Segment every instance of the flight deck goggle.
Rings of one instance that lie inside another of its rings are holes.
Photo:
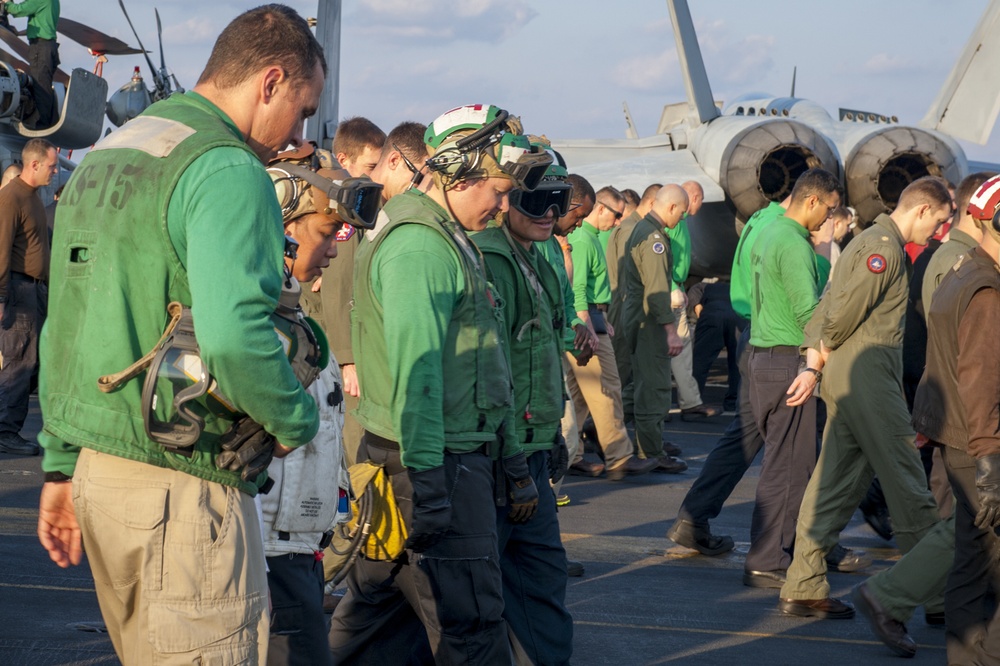
[[[456,141],[454,146],[440,150],[426,161],[429,170],[441,173],[448,181],[455,182],[465,179],[496,177],[509,177],[519,189],[534,190],[542,180],[548,167],[552,164],[552,156],[547,152],[526,144],[524,136],[507,133],[500,136],[484,135],[473,141],[481,132],[477,132]]]
[[[533,191],[527,191],[519,189],[512,191],[509,196],[510,206],[528,217],[537,219],[545,216],[549,209],[555,208],[555,217],[562,217],[569,213],[572,188],[567,182],[544,182]]]
[[[286,220],[295,218],[299,208],[302,212],[333,212],[332,205],[325,211],[321,210],[305,195],[310,188],[301,186],[303,180],[328,198],[329,203],[335,205],[338,216],[345,222],[357,228],[373,229],[381,204],[382,185],[374,182],[366,176],[335,181],[325,178],[306,166],[287,162],[280,162],[267,167],[275,184],[283,216]]]

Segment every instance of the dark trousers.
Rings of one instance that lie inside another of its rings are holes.
[[[506,624],[502,618],[503,598],[497,541],[492,460],[482,453],[444,453],[444,463],[451,492],[452,517],[449,530],[439,542],[421,554],[407,550],[396,562],[373,562],[360,557],[347,576],[348,590],[333,615],[329,637],[333,660],[339,666],[350,664],[423,664],[428,640],[435,664],[504,665],[511,661]],[[407,529],[412,523],[412,487],[398,452],[378,447],[364,440],[358,456],[385,465]]]
[[[34,112],[24,119],[25,125],[34,129],[49,127],[54,124],[56,120],[55,98],[52,89],[54,73],[59,61],[58,56],[58,46],[56,41],[34,37],[29,44],[29,63],[30,72],[35,84],[32,90],[35,106]]]
[[[503,617],[535,666],[562,666],[571,663],[573,630],[572,618],[565,606],[567,580],[566,555],[561,541],[555,499],[549,484],[548,451],[537,451],[528,456],[529,468],[539,493],[538,512],[527,523],[514,523],[507,519],[508,507],[497,507],[497,522],[505,607]]]
[[[750,399],[749,364],[749,348],[750,327],[741,334],[736,355],[741,376],[739,384],[739,399],[737,413],[714,448],[709,454],[699,476],[686,495],[678,512],[678,518],[703,526],[719,515],[725,502],[744,475],[763,446],[763,439],[754,420]]]
[[[12,272],[8,284],[7,298],[0,321],[0,433],[20,433],[27,416],[32,377],[37,372],[38,356],[38,337],[43,322],[47,295],[46,286],[19,273]]]
[[[794,546],[796,523],[804,491],[817,460],[816,416],[816,399],[812,397],[802,406],[790,407],[786,404],[788,389],[798,374],[800,357],[797,347],[752,348],[750,359],[750,397],[757,425],[764,439],[764,458],[756,495],[751,527],[751,543],[745,564],[747,570],[762,571],[786,570],[791,562]]]
[[[268,587],[272,606],[270,636],[267,659],[268,666],[319,666],[332,663],[328,646],[326,620],[322,606],[324,582],[322,560],[317,560],[313,554],[290,554],[267,558],[268,572]]]
[[[942,447],[943,458],[956,500],[955,517],[955,555],[945,592],[946,635],[948,663],[983,666],[1000,663],[1000,615],[990,597],[1000,594],[1000,540],[994,530],[981,530],[973,523],[980,506],[975,480],[976,473],[975,460],[963,451],[949,447]]]
[[[739,394],[740,376],[738,361],[738,346],[741,335],[740,331],[747,328],[745,321],[735,315],[728,316],[715,312],[705,313],[698,319],[694,334],[692,375],[698,384],[700,393],[704,395],[707,377],[711,367],[723,348],[727,350],[728,384],[724,399],[726,405],[736,402]]]

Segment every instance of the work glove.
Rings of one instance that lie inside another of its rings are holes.
[[[503,459],[503,469],[508,482],[508,492],[510,500],[510,508],[508,516],[511,521],[517,523],[526,522],[532,518],[537,510],[538,504],[538,491],[530,474],[526,457],[524,451]]]
[[[548,463],[549,478],[551,483],[558,483],[565,475],[567,471],[569,462],[568,451],[566,443],[561,431],[557,431],[556,438],[550,452]]]
[[[276,439],[261,426],[247,416],[238,421],[225,433],[220,438],[220,444],[223,450],[216,457],[216,465],[220,470],[240,471],[241,480],[253,483],[261,473],[266,470],[273,457]]]
[[[423,471],[407,470],[412,489],[413,497],[412,519],[409,534],[404,546],[416,552],[423,552],[437,543],[448,530],[451,522],[452,508],[444,465]]]
[[[993,530],[1000,525],[1000,454],[992,454],[976,459],[976,484],[978,492],[980,507],[975,519],[976,527],[986,530]]]

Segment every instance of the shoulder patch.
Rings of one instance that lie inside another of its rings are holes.
[[[654,233],[652,237],[658,239],[663,237],[658,233]]]
[[[665,248],[664,243],[660,242],[655,242],[652,246],[653,252],[657,254],[662,254],[665,252]]]
[[[336,236],[336,242],[344,242],[350,240],[356,232],[356,228],[354,226],[345,223],[337,233]]]
[[[873,254],[868,257],[866,264],[870,272],[878,274],[884,272],[886,268],[886,260],[881,254]]]

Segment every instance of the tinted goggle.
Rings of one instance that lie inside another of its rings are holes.
[[[337,210],[342,219],[353,226],[368,229],[374,228],[376,219],[382,203],[381,192],[383,188],[382,184],[375,183],[366,177],[345,179],[326,191],[327,196],[338,204]]]
[[[524,153],[514,162],[507,161],[499,165],[501,169],[514,180],[519,189],[531,191],[536,189],[542,181],[547,170],[552,163],[552,157],[546,152],[538,152],[536,153]]]
[[[318,210],[321,206],[315,205],[323,200],[314,202],[315,194],[306,192],[309,188],[302,185],[302,180],[329,200],[329,208],[335,208],[338,215],[344,222],[361,229],[373,229],[381,204],[382,185],[374,182],[366,176],[335,181],[324,177],[307,167],[298,164],[283,163],[269,167],[283,213],[287,220],[297,216],[298,208],[303,213]]]
[[[543,218],[550,209],[555,208],[555,214],[557,218],[565,216],[569,211],[572,188],[567,182],[554,185],[544,184],[540,187],[532,191],[518,189],[511,192],[509,197],[510,205],[523,214],[531,218]]]

